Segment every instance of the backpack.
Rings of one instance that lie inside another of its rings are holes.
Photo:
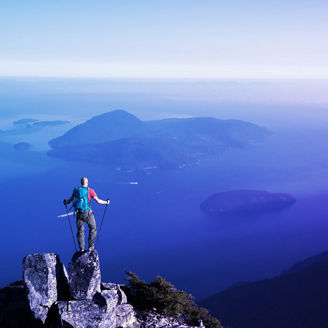
[[[76,212],[84,212],[91,211],[91,209],[90,205],[88,201],[88,192],[89,188],[87,187],[78,187],[74,189],[73,194],[74,198],[73,205],[75,209]]]

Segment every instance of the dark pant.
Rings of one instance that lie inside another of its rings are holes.
[[[78,242],[80,250],[84,248],[85,244],[84,237],[84,225],[85,221],[88,225],[89,229],[89,235],[88,242],[89,248],[94,246],[94,244],[96,236],[96,225],[95,218],[93,214],[94,213],[78,213],[76,217],[77,235]]]

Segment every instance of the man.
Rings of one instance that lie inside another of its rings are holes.
[[[73,205],[75,209],[76,214],[77,237],[80,250],[83,253],[85,244],[84,237],[84,223],[87,222],[89,229],[88,247],[89,252],[94,250],[94,244],[96,236],[96,224],[95,220],[94,215],[90,206],[91,199],[93,199],[99,204],[109,205],[110,201],[108,200],[105,201],[98,198],[97,195],[93,189],[88,187],[88,180],[85,176],[81,180],[81,187],[74,188],[72,196],[68,200],[64,200],[63,202],[65,206],[74,200]]]

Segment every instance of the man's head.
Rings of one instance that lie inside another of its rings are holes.
[[[81,180],[81,184],[83,187],[87,187],[88,185],[88,179],[85,177],[84,176]]]

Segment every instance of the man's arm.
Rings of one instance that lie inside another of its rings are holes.
[[[67,205],[73,200],[74,196],[73,194],[68,200],[63,199],[65,200],[63,202],[65,206],[66,205]]]
[[[100,199],[96,196],[97,197],[92,198],[99,204],[103,204],[106,205],[104,204],[108,205],[110,202],[110,200],[109,199],[105,201]]]

